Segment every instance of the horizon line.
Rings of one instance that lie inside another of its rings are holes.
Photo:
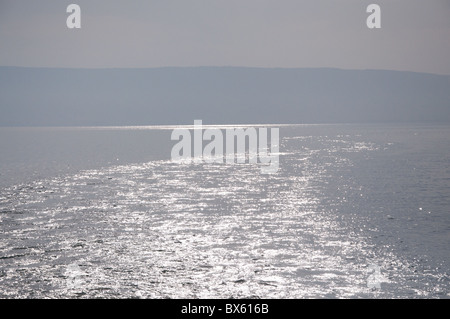
[[[283,127],[316,126],[325,126],[346,125],[355,126],[362,125],[366,126],[389,125],[449,125],[450,122],[367,122],[348,122],[346,123],[299,123],[261,124],[201,124],[202,128],[218,128],[222,129],[231,128],[254,127],[262,128],[267,127]],[[155,124],[151,125],[89,125],[77,126],[75,125],[65,126],[6,126],[0,125],[0,129],[79,129],[104,130],[167,130],[181,128],[187,128],[194,129],[195,124],[172,124],[168,125],[160,124]]]
[[[386,69],[382,69],[360,68],[350,69],[335,67],[269,67],[251,66],[215,65],[181,66],[166,66],[144,67],[72,67],[50,66],[34,66],[0,65],[0,68],[11,68],[34,69],[47,69],[70,70],[96,70],[100,71],[105,70],[140,70],[163,69],[193,69],[210,68],[223,69],[227,68],[232,69],[253,69],[276,70],[327,70],[350,71],[366,71],[371,72],[375,71],[388,72],[413,73],[441,76],[450,76],[450,73],[436,73],[421,71],[404,70]]]

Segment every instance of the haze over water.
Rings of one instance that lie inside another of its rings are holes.
[[[66,297],[221,298],[301,298],[305,297],[358,298],[449,298],[450,180],[450,127],[445,125],[337,125],[280,126],[280,169],[276,174],[262,175],[258,164],[184,164],[170,161],[171,140],[169,128],[0,128],[0,298]],[[373,288],[373,269],[379,269],[376,280],[380,287]]]

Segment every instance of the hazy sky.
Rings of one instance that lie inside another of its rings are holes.
[[[445,74],[450,74],[450,0],[306,0],[141,0],[137,1],[95,0],[42,0],[38,1],[20,0],[0,0],[0,66],[78,67],[90,68],[117,67],[204,66],[305,67],[332,67],[350,69],[379,69],[404,70]],[[368,29],[366,25],[366,7],[373,2],[381,6],[381,29]],[[81,29],[68,29],[66,25],[67,16],[66,9],[71,2],[81,6]]]

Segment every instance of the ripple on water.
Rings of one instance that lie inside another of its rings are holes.
[[[441,272],[420,270],[421,263],[413,265],[384,247],[377,246],[361,231],[366,220],[361,216],[341,213],[341,206],[346,200],[328,193],[333,170],[351,170],[352,160],[344,154],[377,151],[379,147],[370,143],[353,143],[323,139],[323,143],[336,145],[325,154],[319,150],[302,148],[282,155],[283,164],[277,175],[262,175],[257,165],[178,164],[162,161],[85,171],[75,175],[51,179],[24,186],[5,189],[0,202],[2,227],[0,254],[0,298],[34,297],[114,298],[118,297],[161,298],[291,298],[415,297],[448,296],[449,278]],[[379,265],[383,275],[380,280],[383,288],[375,291],[368,286],[370,264]],[[303,140],[294,138],[283,142],[288,146]]]

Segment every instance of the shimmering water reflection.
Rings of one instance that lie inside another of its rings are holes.
[[[159,161],[82,171],[78,173],[3,189],[0,198],[0,298],[67,297],[148,298],[325,298],[424,297],[449,297],[448,269],[434,268],[426,260],[401,251],[404,246],[392,247],[395,241],[385,238],[384,224],[395,220],[382,217],[383,223],[364,210],[376,211],[381,206],[368,206],[370,196],[357,178],[357,163],[368,160],[391,146],[358,138],[353,135],[313,136],[283,136],[279,173],[272,175],[262,175],[258,165],[188,164]],[[381,268],[381,290],[368,287],[369,269],[374,263]]]

